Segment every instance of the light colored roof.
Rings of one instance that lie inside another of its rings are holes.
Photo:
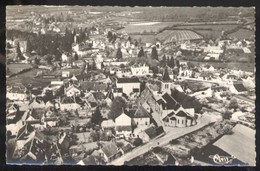
[[[115,123],[114,122],[112,119],[108,119],[110,120],[106,120],[101,123],[102,128],[103,127],[107,127],[105,128],[110,127],[115,127]]]
[[[255,139],[255,130],[240,124],[237,124],[233,129],[233,134],[229,135],[225,135],[213,144],[214,145],[220,148],[225,151],[231,155],[235,156],[237,159],[243,162],[247,163],[252,166],[256,164]]]

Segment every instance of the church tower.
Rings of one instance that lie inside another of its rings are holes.
[[[168,66],[166,66],[163,74],[161,85],[161,92],[166,92],[171,93],[171,81],[168,71]]]

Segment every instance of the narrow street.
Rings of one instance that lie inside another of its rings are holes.
[[[180,137],[184,135],[197,130],[209,124],[210,123],[217,121],[216,119],[210,119],[210,117],[206,114],[199,118],[198,121],[197,125],[191,127],[181,128],[174,128],[163,136],[159,138],[155,139],[152,140],[142,146],[136,148],[132,151],[109,163],[107,164],[110,165],[123,165],[125,161],[129,161],[134,158],[143,154],[150,150],[152,148],[157,146],[159,142],[159,146],[165,145],[166,144],[173,139],[179,138]]]

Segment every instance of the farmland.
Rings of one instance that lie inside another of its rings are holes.
[[[16,74],[22,71],[23,70],[28,69],[32,67],[30,64],[25,64],[19,63],[21,64],[8,64],[7,71],[7,75]]]
[[[253,31],[246,29],[241,29],[236,32],[229,34],[229,37],[233,37],[231,38],[236,37],[238,39],[250,39],[254,38],[254,31]]]
[[[188,30],[166,30],[161,33],[157,34],[156,37],[160,40],[166,40],[166,42],[170,42],[174,40],[180,41],[191,40],[195,40],[204,38],[200,35],[199,35],[192,31]]]
[[[8,78],[8,80],[7,85],[11,85],[18,82],[21,83],[26,86],[29,84],[31,84],[35,87],[42,87],[46,86],[50,83],[50,79],[45,79],[37,78],[33,78],[35,77],[37,72],[41,70],[39,69],[33,69],[24,73],[19,74],[16,76]]]
[[[125,32],[129,34],[140,33],[147,33],[154,32],[152,33],[158,32],[162,29],[166,27],[172,26],[176,23],[172,22],[137,22],[139,23],[134,23],[126,25],[124,29],[118,30],[118,32]]]
[[[211,39],[215,39],[219,37],[220,36],[222,31],[228,31],[233,29],[238,26],[235,24],[226,25],[214,24],[210,25],[207,24],[203,25],[193,25],[177,26],[173,28],[178,29],[189,29],[195,31],[197,33],[202,35],[203,37]]]

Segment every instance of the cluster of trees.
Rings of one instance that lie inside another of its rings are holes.
[[[80,27],[79,31],[76,41],[78,43],[84,42],[84,41],[89,39],[90,31],[90,29],[86,28],[84,30],[81,28]],[[74,29],[73,32],[73,36],[75,36],[77,32],[76,33],[76,29]]]
[[[172,68],[174,68],[177,64],[178,63],[180,62],[177,60],[175,61],[172,55],[170,59],[168,56],[167,60],[165,55],[163,55],[163,57],[161,61],[160,62],[162,66],[166,66],[167,65]],[[176,61],[176,65],[175,63]]]
[[[109,42],[110,42],[114,43],[117,38],[117,35],[116,34],[111,32],[112,31],[108,31],[107,37]]]
[[[58,61],[61,59],[62,52],[71,52],[72,48],[72,45],[74,41],[74,37],[76,34],[76,30],[72,31],[66,28],[65,31],[65,35],[63,36],[56,34],[55,35],[51,34],[37,35],[32,33],[22,32],[18,30],[7,30],[7,39],[9,39],[13,40],[17,38],[20,40],[24,40],[27,41],[27,53],[31,53],[32,51],[36,51],[36,53],[40,56],[42,56],[49,55],[45,58],[49,61],[55,60]],[[86,28],[84,32],[81,28],[79,31],[79,35],[77,38],[77,43],[80,43],[88,39],[88,29]],[[16,51],[17,55],[17,59],[23,59],[19,44],[17,44]],[[77,54],[75,58],[79,58],[77,56]]]
[[[116,54],[116,58],[118,61],[123,58],[122,52],[120,47],[119,49],[118,47]]]
[[[158,53],[155,45],[153,48],[152,46],[151,58],[157,60],[158,60]]]
[[[125,98],[124,100],[123,97],[118,96],[116,97],[115,97],[112,103],[110,111],[108,115],[109,118],[115,120],[115,118],[117,118],[122,112],[125,108],[126,104]]]

